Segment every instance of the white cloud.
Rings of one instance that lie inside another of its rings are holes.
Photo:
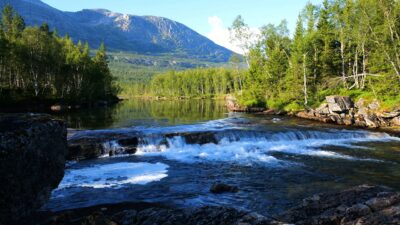
[[[244,54],[244,50],[240,48],[238,43],[231,43],[230,36],[230,32],[228,28],[224,26],[223,21],[217,16],[212,16],[208,18],[208,22],[212,30],[205,35],[211,40],[217,44],[227,48],[235,52],[240,54]],[[260,32],[258,28],[250,28],[250,31],[253,33],[254,41],[256,40],[255,36],[259,34]]]
[[[208,38],[217,44],[227,48],[237,53],[242,54],[243,54],[243,52],[238,46],[231,43],[230,40],[230,34],[229,29],[224,26],[223,22],[219,17],[215,16],[212,16],[208,18],[208,22],[211,27],[211,31],[205,35],[208,37]]]

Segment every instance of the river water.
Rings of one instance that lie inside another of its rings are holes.
[[[65,176],[58,189],[54,190],[50,201],[44,208],[56,211],[102,204],[138,201],[155,202],[182,207],[213,205],[231,206],[239,209],[255,211],[261,214],[268,215],[278,213],[299,203],[301,199],[318,192],[329,192],[361,184],[374,184],[385,185],[400,191],[400,138],[385,133],[324,124],[289,117],[285,117],[228,113],[221,102],[206,100],[174,101],[156,101],[130,100],[122,102],[115,107],[75,112],[59,116],[67,120],[70,128],[79,129],[78,133],[89,129],[93,133],[107,131],[139,132],[143,134],[136,154],[113,157],[107,157],[79,162],[68,162]],[[209,189],[215,181],[237,186],[241,190],[237,193],[229,193],[218,195],[210,193]],[[202,135],[196,142],[179,135],[167,136],[171,133],[178,133]]]

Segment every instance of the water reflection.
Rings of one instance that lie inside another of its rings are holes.
[[[135,99],[123,101],[116,105],[111,107],[79,110],[56,116],[67,121],[69,128],[80,129],[99,129],[136,126],[166,126],[180,124],[187,124],[219,119],[226,117],[226,109],[222,101],[208,100],[184,100],[162,101]]]

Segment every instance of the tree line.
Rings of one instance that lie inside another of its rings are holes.
[[[314,5],[309,3],[299,15],[294,35],[290,36],[286,21],[278,25],[267,25],[261,28],[261,34],[256,44],[251,47],[246,55],[250,65],[246,78],[245,87],[246,91],[239,96],[252,104],[266,105],[272,108],[285,108],[289,110],[294,110],[318,104],[329,94],[344,94],[379,99],[389,104],[400,104],[400,2],[395,0],[324,0],[321,6]],[[247,27],[242,18],[238,17],[234,23],[232,29],[242,31]]]
[[[154,76],[151,81],[150,86],[150,95],[169,97],[198,97],[202,98],[215,97],[240,91],[241,87],[241,78],[243,73],[239,69],[223,68],[201,68],[197,69],[194,69],[182,71],[172,71]]]
[[[31,100],[46,101],[87,102],[100,99],[104,100],[115,96],[119,89],[113,84],[114,80],[109,70],[105,46],[102,44],[94,56],[91,56],[89,44],[80,42],[80,40],[76,45],[69,36],[61,37],[55,31],[51,31],[48,25],[44,24],[39,27],[26,27],[23,18],[14,11],[12,7],[8,5],[3,9],[0,24],[0,101],[4,103],[12,103]]]
[[[289,110],[298,110],[317,105],[324,100],[326,95],[337,94],[349,95],[353,97],[363,97],[367,99],[378,99],[389,106],[400,105],[400,1],[392,0],[324,0],[321,5],[315,5],[308,3],[299,15],[294,35],[290,35],[286,20],[277,25],[270,24],[260,28],[260,34],[255,37],[251,30],[242,17],[238,16],[230,28],[234,42],[239,43],[241,48],[245,49],[244,60],[248,66],[248,70],[228,71],[216,69],[200,69],[183,72],[173,72],[154,77],[151,84],[155,93],[159,95],[183,95],[198,96],[231,93],[235,93],[242,104],[249,106],[264,106]]]

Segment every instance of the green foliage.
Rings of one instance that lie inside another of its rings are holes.
[[[108,63],[104,45],[100,46],[95,57],[91,57],[88,43],[83,44],[80,42],[76,45],[68,36],[64,37],[60,37],[49,30],[49,26],[46,23],[39,27],[26,27],[22,18],[9,6],[4,8],[0,25],[0,101],[8,103],[19,101],[26,101],[31,99],[42,100],[61,100],[71,102],[82,102],[109,98],[115,96],[118,90],[113,83],[113,78],[108,67]]]
[[[235,69],[213,68],[207,69],[195,69],[183,71],[171,71],[167,73],[157,75],[151,80],[150,89],[151,94],[156,96],[173,97],[195,97],[206,98],[215,97],[239,91],[241,79],[243,76],[243,72]]]
[[[400,20],[400,2],[391,0],[376,1],[372,0],[325,0],[321,6],[307,5],[299,17],[295,33],[292,39],[289,38],[285,22],[277,26],[271,25],[264,26],[258,43],[249,53],[250,67],[246,78],[241,102],[246,105],[258,104],[264,97],[268,107],[293,111],[301,110],[306,106],[316,106],[325,100],[325,96],[337,94],[348,95],[354,98],[375,99],[381,100],[385,108],[394,108],[400,101]]]

